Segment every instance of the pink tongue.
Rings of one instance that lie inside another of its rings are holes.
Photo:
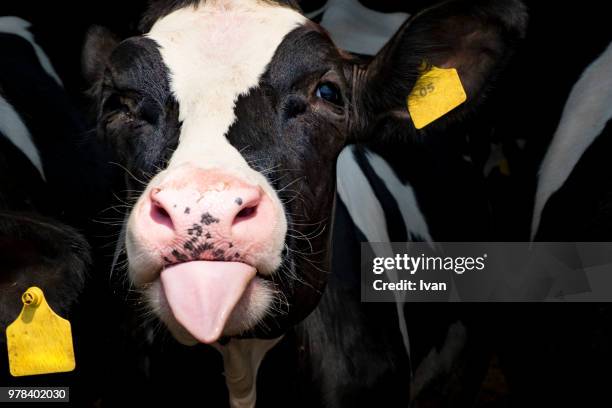
[[[174,316],[180,324],[200,342],[209,344],[218,340],[232,311],[242,296],[251,280],[255,277],[256,269],[243,263],[227,262],[194,261],[170,266],[161,273],[161,281],[164,292]]]

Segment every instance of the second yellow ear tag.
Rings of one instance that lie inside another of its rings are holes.
[[[468,99],[460,79],[457,70],[453,68],[444,69],[433,67],[431,69],[423,73],[417,81],[408,98],[408,109],[414,124],[417,129],[421,129],[443,116],[463,103]]]
[[[19,316],[6,330],[10,372],[14,377],[55,373],[68,372],[75,369],[75,361],[70,322],[55,314],[48,304],[41,289],[33,286],[23,294],[22,299],[24,306]]]

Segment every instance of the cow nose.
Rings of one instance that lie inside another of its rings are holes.
[[[150,190],[142,205],[145,210],[140,213],[144,219],[140,221],[141,230],[149,242],[160,248],[172,248],[173,252],[164,255],[180,254],[179,260],[208,259],[219,258],[226,261],[228,253],[237,258],[243,253],[264,244],[268,236],[272,234],[275,218],[274,207],[270,199],[259,186],[248,184],[233,176],[217,172],[195,170],[189,174],[182,174],[180,180],[170,180]]]
[[[257,187],[244,186],[240,188],[232,188],[222,187],[223,190],[215,190],[200,192],[196,190],[190,191],[161,188],[152,189],[150,193],[151,211],[150,215],[155,223],[176,233],[180,233],[180,226],[198,224],[207,225],[218,224],[225,229],[232,228],[237,224],[255,216],[258,207],[262,199],[262,190]],[[194,197],[200,195],[195,201],[188,198],[190,196]]]

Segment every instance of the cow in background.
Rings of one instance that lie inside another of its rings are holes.
[[[609,45],[585,70],[573,87],[566,104],[558,127],[541,165],[532,224],[532,237],[538,241],[571,241],[575,242],[604,241],[612,241],[612,219],[609,209],[610,183],[604,167],[607,163],[606,154],[608,150],[606,143],[611,139],[612,99],[612,75],[609,70],[612,63],[612,45]]]
[[[540,166],[532,222],[532,240],[548,242],[612,242],[612,219],[610,215],[610,195],[612,191],[608,157],[612,140],[611,124],[612,114],[612,44],[593,52],[578,60],[583,64],[573,77],[563,76],[559,82],[567,96],[563,110],[559,109],[558,124]],[[550,305],[530,312],[529,318],[524,319],[523,326],[531,335],[532,340],[511,337],[512,345],[528,352],[513,358],[518,366],[529,362],[533,368],[527,375],[515,374],[524,400],[562,405],[572,404],[609,404],[610,396],[608,391],[609,369],[612,359],[609,346],[612,340],[612,307],[601,303],[574,303],[566,305]],[[612,33],[608,33],[602,40],[612,40]],[[595,293],[602,288],[593,287]],[[610,273],[600,268],[600,273]],[[516,366],[512,371],[520,371]]]
[[[61,81],[43,50],[39,47],[29,29],[29,23],[16,17],[0,17],[0,136],[0,332],[0,348],[5,349],[6,343],[4,332],[7,326],[17,318],[23,306],[21,296],[31,285],[42,288],[48,302],[55,312],[64,317],[74,317],[78,299],[83,291],[91,259],[89,244],[78,230],[65,224],[87,215],[86,198],[69,206],[67,193],[72,188],[83,188],[83,193],[88,192],[84,186],[70,185],[70,181],[76,179],[67,173],[78,169],[70,166],[79,161],[74,155],[76,143],[82,136],[82,125],[64,93]],[[0,382],[3,386],[14,385],[54,385],[75,384],[75,374],[52,375],[33,378],[13,378],[9,375],[7,355],[5,350],[0,353]],[[84,211],[78,214],[69,210],[79,207]]]
[[[320,382],[325,383],[327,375],[350,379],[357,367],[373,366],[372,373],[394,360],[399,367],[411,367],[410,374],[379,376],[381,383],[389,387],[388,391],[377,393],[375,398],[392,393],[398,382],[411,383],[411,396],[414,404],[452,401],[459,406],[472,404],[486,374],[493,350],[485,321],[494,317],[495,312],[486,313],[470,305],[405,303],[399,299],[396,305],[360,304],[360,244],[366,242],[449,241],[490,241],[504,232],[496,231],[495,216],[488,184],[494,177],[498,150],[490,148],[493,125],[486,115],[477,113],[442,130],[419,132],[418,137],[391,137],[402,132],[401,128],[372,129],[388,138],[384,142],[349,145],[340,154],[337,169],[338,198],[335,211],[332,270],[324,302],[330,302],[327,308],[343,310],[342,316],[350,316],[352,331],[337,333],[337,344],[349,344],[350,356],[339,347],[330,346],[333,350],[323,361],[338,368],[322,372]],[[330,33],[332,39],[344,49],[366,60],[371,59],[409,16],[418,12],[425,2],[394,3],[362,2],[355,0],[331,0],[312,13]],[[320,330],[327,333],[327,327],[339,324],[316,311],[304,324],[313,324],[309,331]],[[490,101],[499,79],[486,91],[487,101],[482,107],[491,112],[496,105]],[[330,294],[338,290],[342,295]]]

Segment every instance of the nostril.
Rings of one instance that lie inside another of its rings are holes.
[[[235,216],[231,228],[232,239],[239,245],[244,244],[250,247],[254,243],[267,240],[275,230],[277,225],[273,203],[267,195],[260,189],[250,189],[242,192],[241,197],[244,203],[235,210]]]
[[[247,207],[243,208],[236,216],[236,218],[235,222],[238,221],[247,219],[252,217],[256,214],[257,205],[253,205],[255,206]]]
[[[264,194],[260,187],[255,187],[243,190],[241,195],[237,196],[234,200],[234,202],[238,207],[239,210],[236,214],[232,224],[234,224],[254,218],[257,214],[260,203]]]
[[[174,225],[171,216],[160,202],[152,198],[151,203],[151,218],[158,224],[166,226],[171,229],[174,229]]]

